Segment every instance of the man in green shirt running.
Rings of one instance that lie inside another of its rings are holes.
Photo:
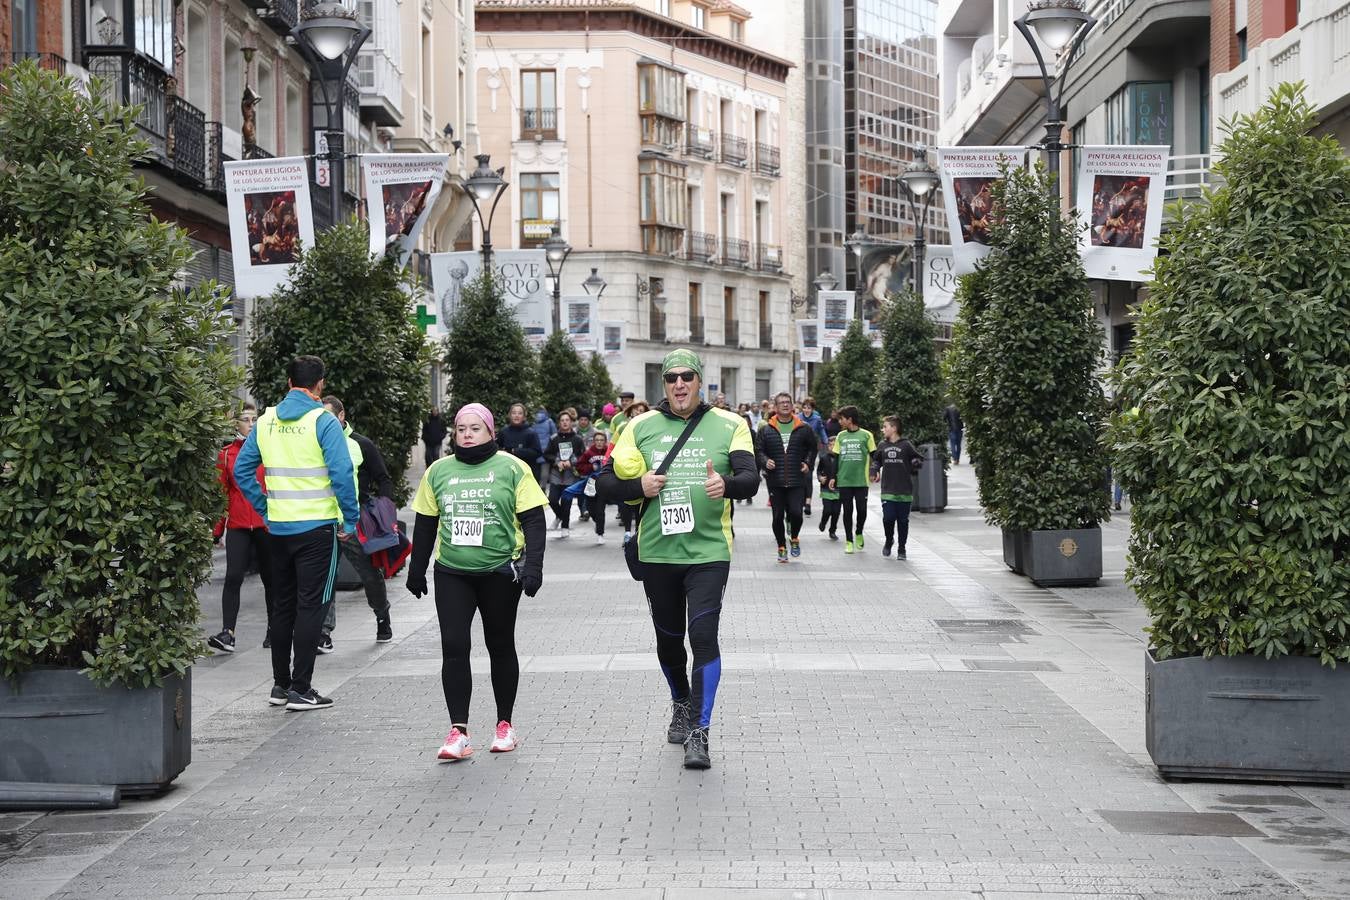
[[[874,435],[859,425],[860,413],[855,406],[849,405],[839,409],[836,414],[842,428],[832,441],[831,452],[837,459],[837,472],[829,487],[837,488],[842,506],[845,532],[845,553],[850,554],[864,546],[863,529],[866,517],[870,459],[877,446]]]
[[[674,710],[666,739],[685,744],[684,767],[709,769],[708,731],[721,668],[717,634],[732,552],[730,500],[753,498],[759,483],[750,431],[744,420],[732,412],[714,408],[700,401],[702,363],[692,350],[681,348],[668,353],[662,363],[665,399],[656,409],[629,420],[619,438],[609,463],[597,480],[598,496],[615,503],[650,501],[637,526],[638,556],[643,564],[643,582],[656,633],[657,655],[670,688]],[[664,475],[654,474],[693,417],[698,417],[689,438]],[[685,631],[692,651],[692,676],[686,672]]]

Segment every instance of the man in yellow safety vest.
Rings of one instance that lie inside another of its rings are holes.
[[[296,711],[331,707],[332,699],[319,695],[311,683],[326,606],[331,603],[338,561],[338,540],[354,540],[359,515],[353,465],[341,424],[321,403],[325,371],[322,360],[314,356],[297,356],[289,365],[289,393],[278,405],[264,412],[238,454],[234,472],[240,490],[266,521],[272,541],[274,604],[271,634],[274,683],[268,703]],[[265,470],[268,491],[264,495],[255,474],[260,462]]]

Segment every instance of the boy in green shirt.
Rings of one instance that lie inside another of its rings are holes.
[[[876,450],[875,436],[869,431],[860,427],[860,413],[856,406],[849,405],[839,409],[836,414],[842,428],[832,441],[831,452],[836,459],[837,473],[827,486],[838,489],[843,512],[845,532],[845,553],[850,554],[864,547],[863,528],[866,520],[869,464],[872,452]]]

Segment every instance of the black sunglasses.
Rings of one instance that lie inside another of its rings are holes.
[[[697,373],[689,370],[684,372],[670,372],[662,374],[666,384],[674,384],[678,380],[682,380],[686,383],[691,383],[697,377]]]

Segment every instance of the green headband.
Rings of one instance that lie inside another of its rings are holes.
[[[692,370],[702,379],[702,364],[696,353],[689,349],[681,348],[670,351],[664,358],[662,364],[662,375],[674,368],[684,367]]]

